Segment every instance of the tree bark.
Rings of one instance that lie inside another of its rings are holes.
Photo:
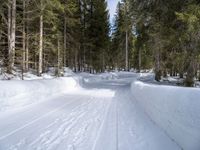
[[[129,70],[129,66],[128,61],[129,63],[128,58],[128,30],[126,30],[126,60],[125,58],[126,63],[125,61],[126,65],[125,68],[127,72]]]
[[[16,0],[12,0],[11,16],[11,20],[10,24],[11,22],[10,29],[11,29],[10,32],[10,38],[9,43],[10,41],[9,48],[9,67],[8,72],[11,73],[12,73],[12,69],[14,68],[15,54],[15,50],[16,34]]]
[[[60,47],[60,42],[58,37],[58,41],[57,54],[57,76],[60,77],[61,75],[61,60],[62,62],[61,58]]]
[[[29,26],[28,21],[27,20],[26,27],[26,42],[25,55],[26,53],[25,60],[26,58],[25,63],[25,70],[28,71],[29,69],[29,34],[28,36],[29,29],[28,25]],[[29,17],[28,13],[26,16],[25,14],[26,19],[30,18]],[[27,4],[29,1],[27,0]],[[27,5],[25,8],[26,10]]]
[[[138,52],[139,57],[138,55],[139,59],[138,57],[139,61],[139,64],[138,71],[140,74],[141,70],[141,61],[142,63],[141,56],[141,48],[139,48],[139,54]]]
[[[161,74],[160,61],[160,50],[157,50],[155,53],[155,79],[156,81],[160,81],[161,79]]]
[[[42,66],[43,68],[43,5],[42,0],[40,1],[41,3],[41,7],[40,22],[40,32],[39,47],[39,63],[38,70],[38,74],[40,77],[43,71]]]
[[[128,49],[129,48],[128,45],[129,47],[128,43],[129,45],[128,40],[128,3],[129,2],[125,1],[125,16],[126,14],[125,18],[126,16],[125,20],[126,34],[126,52],[125,56],[126,54],[125,58],[126,56],[125,61],[125,70],[128,71],[129,69],[129,59],[128,61],[129,57],[127,56],[129,56],[128,52],[129,54]]]
[[[26,9],[25,11],[26,4],[26,0],[23,0],[23,32],[22,30],[23,34],[23,45],[22,60],[22,81],[23,79],[23,74],[25,70],[26,55],[26,32],[25,28],[26,30],[25,23],[25,13]]]
[[[64,48],[63,53],[64,51],[63,55],[63,59],[64,67],[66,67],[66,59],[67,55],[66,57],[67,45],[67,34],[66,36],[67,28],[66,24],[67,26],[67,20],[65,16],[64,21]]]
[[[74,64],[75,69],[75,72],[79,71],[78,70],[78,50],[75,50],[74,61],[75,66]]]
[[[11,44],[10,46],[11,42],[11,6],[12,5],[8,4],[8,32],[7,30],[8,34],[7,36],[8,38],[8,56],[6,62],[5,60],[7,68],[7,72],[10,73],[11,72],[10,67],[10,63],[9,65],[10,59],[11,46],[10,48]]]
[[[193,56],[190,60],[189,66],[188,66],[186,78],[184,82],[185,84],[185,86],[189,87],[193,87],[194,85],[194,80],[195,72],[194,63],[195,65],[194,61],[194,57]]]

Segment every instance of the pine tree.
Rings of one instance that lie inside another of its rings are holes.
[[[178,17],[178,19],[182,21],[184,23],[185,27],[185,32],[183,33],[182,40],[184,43],[188,43],[186,46],[187,59],[186,62],[187,66],[186,71],[187,73],[185,81],[186,86],[193,86],[194,84],[194,78],[196,73],[198,61],[199,57],[198,57],[200,53],[199,48],[199,38],[198,34],[200,33],[199,27],[200,23],[199,21],[200,15],[200,6],[195,4],[190,4],[185,8],[183,12],[179,13],[176,13]]]
[[[130,57],[129,53],[133,47],[133,37],[132,24],[132,20],[130,14],[129,5],[128,1],[125,1],[121,2],[123,3],[119,2],[117,8],[117,13],[115,17],[115,22],[113,27],[112,36],[112,51],[117,55],[115,55],[116,57],[112,61],[116,68],[121,69],[129,70],[129,65],[130,67],[129,61],[129,57]]]
[[[98,71],[96,72],[103,71],[105,68],[105,57],[108,50],[109,38],[109,19],[108,15],[107,4],[105,0],[102,1],[98,0],[93,0],[92,2],[91,0],[89,14],[90,16],[87,31],[87,36],[89,43],[89,60],[90,72],[91,72]]]

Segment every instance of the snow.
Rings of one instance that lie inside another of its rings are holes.
[[[54,68],[51,68],[46,77],[37,78],[29,76],[31,80],[22,81],[18,80],[0,81],[0,150],[76,150],[147,150],[181,150],[182,148],[190,150],[194,150],[198,149],[200,136],[199,137],[200,121],[198,105],[200,104],[198,98],[200,93],[198,89],[179,88],[152,84],[153,77],[153,73],[145,73],[139,74],[132,72],[115,72],[92,75],[93,74],[83,73],[74,74],[70,69],[66,68],[63,74],[66,77],[58,78],[53,77]]]
[[[175,141],[178,145],[184,149],[189,150],[199,150],[200,148],[200,109],[200,89],[194,88],[187,88],[171,86],[158,85],[148,84],[138,81],[134,81],[132,84],[132,95],[136,98],[138,102],[148,115],[155,123],[165,131],[167,135]]]
[[[40,80],[22,81],[15,80],[11,81],[0,81],[0,111],[4,111],[8,109],[13,109],[24,106],[39,102],[46,99],[59,94],[69,92],[74,90],[79,87],[78,80],[78,78],[66,77],[68,78],[61,78]]]
[[[55,73],[57,68],[54,67],[50,67],[47,71],[47,72],[42,74],[40,77],[36,75],[38,74],[33,70],[31,70],[28,72],[23,73],[23,76],[24,80],[32,80],[47,79],[51,79],[56,78]],[[0,67],[0,80],[21,80],[22,78],[22,74],[20,69],[18,68],[14,68],[14,69],[12,73],[13,74],[9,74],[4,71],[5,72],[3,72]],[[75,76],[76,76],[74,72],[73,74],[73,71],[67,67],[65,67],[64,66],[63,71],[61,71],[62,76],[66,77]]]

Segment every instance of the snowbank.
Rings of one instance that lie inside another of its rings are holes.
[[[79,85],[79,79],[77,78],[68,77],[65,77],[61,78],[51,79],[41,80],[21,81],[14,80],[8,81],[0,81],[0,111],[11,109],[31,104],[50,98],[55,95],[71,91],[76,89]]]
[[[138,78],[140,74],[139,74],[132,72],[104,72],[106,73],[95,74],[83,73],[77,74],[82,77],[83,77],[84,82],[89,83],[99,82],[106,81],[119,81],[125,79],[130,83],[133,79],[134,78]],[[127,80],[130,79],[129,81]]]
[[[190,88],[177,87],[167,86],[148,84],[138,81],[134,81],[132,84],[131,89],[134,96],[150,118],[167,133],[169,137],[173,140],[181,147],[185,150],[200,150],[200,89]]]
[[[48,68],[47,72],[42,74],[39,78],[39,76],[37,76],[37,72],[34,71],[36,70],[29,70],[29,72],[24,73],[23,76],[24,80],[31,80],[48,79],[52,79],[56,77],[55,73],[57,69],[58,68],[53,67],[49,67],[51,68]],[[1,67],[0,69],[0,80],[22,80],[22,76],[21,71],[19,68],[14,68],[13,72],[11,73],[13,74],[9,74],[4,71],[3,72]],[[65,66],[61,72],[62,76],[67,77],[76,76],[76,75],[70,68],[66,67]]]

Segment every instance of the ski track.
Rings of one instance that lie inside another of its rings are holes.
[[[84,85],[85,91],[91,94],[86,95],[79,93],[65,95],[30,107],[30,108],[6,114],[5,117],[0,115],[0,150],[145,150],[181,150],[164,132],[153,123],[137,104],[130,92],[130,77],[126,78],[123,78],[119,80],[95,82],[89,83]],[[115,92],[115,96],[106,96],[106,89]],[[6,122],[6,118],[10,118],[8,122]],[[97,95],[102,92],[101,96]],[[167,145],[167,147],[163,147],[163,145]]]
[[[21,130],[23,130],[23,129],[28,127],[35,123],[36,122],[37,122],[46,117],[52,114],[57,112],[59,110],[65,107],[67,107],[65,106],[69,104],[67,103],[65,104],[63,104],[65,105],[54,110],[49,112],[42,116],[36,119],[35,119],[21,127],[16,129],[5,135],[1,137],[0,136],[0,141],[18,132]]]

